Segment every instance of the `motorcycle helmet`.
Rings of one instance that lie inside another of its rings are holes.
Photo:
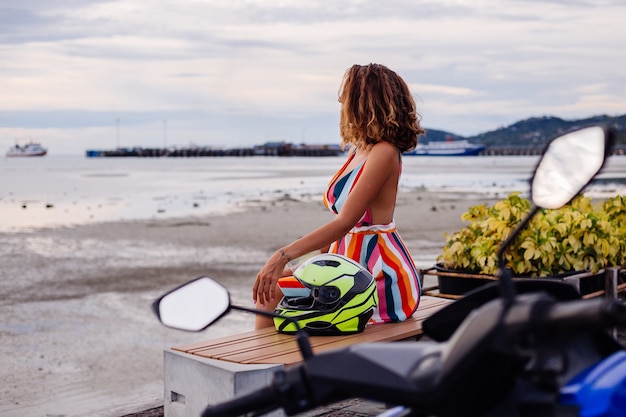
[[[296,320],[301,327],[312,335],[338,335],[362,332],[378,303],[377,289],[373,275],[358,263],[344,256],[335,254],[320,254],[309,259],[295,269],[293,277],[281,278],[278,283],[284,295],[274,311],[278,316],[273,319],[278,332],[292,334],[297,331],[297,326],[290,320]]]

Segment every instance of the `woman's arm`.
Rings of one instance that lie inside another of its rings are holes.
[[[391,213],[395,204],[395,196],[399,163],[398,152],[394,146],[385,142],[373,146],[370,150],[361,176],[347,198],[340,212],[334,219],[275,252],[269,259],[259,272],[253,287],[253,299],[262,305],[273,300],[278,279],[282,274],[286,265],[289,261],[312,251],[325,247],[344,236],[352,229],[361,218],[365,212],[379,196],[388,182],[393,184],[393,199],[391,203]]]

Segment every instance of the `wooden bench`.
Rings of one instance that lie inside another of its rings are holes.
[[[293,336],[277,333],[274,327],[260,330],[250,331],[226,337],[175,347],[164,352],[165,417],[197,417],[207,405],[220,402],[269,383],[275,371],[281,368],[301,362],[302,358],[295,340]],[[418,339],[422,334],[422,321],[453,300],[429,296],[422,296],[419,307],[412,317],[400,323],[369,325],[362,333],[342,336],[321,336],[309,337],[315,354],[329,350],[346,347],[353,344],[371,342],[388,342]],[[281,411],[271,415],[283,415]]]

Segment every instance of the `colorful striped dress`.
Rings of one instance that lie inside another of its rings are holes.
[[[382,225],[376,224],[371,224],[371,213],[369,207],[360,220],[348,234],[331,245],[329,252],[344,255],[355,260],[368,269],[376,279],[379,298],[378,311],[374,313],[372,319],[373,323],[394,322],[403,321],[412,315],[418,307],[421,289],[417,270],[407,249],[396,230],[394,222]],[[324,196],[324,205],[336,214],[340,211],[350,192],[358,180],[365,165],[366,159],[348,173],[343,172],[354,156],[353,153],[331,180]]]

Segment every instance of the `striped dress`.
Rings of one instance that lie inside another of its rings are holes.
[[[413,261],[405,245],[396,230],[394,222],[382,225],[378,224],[371,224],[371,213],[369,207],[360,220],[348,234],[331,245],[329,252],[344,255],[358,262],[369,270],[376,279],[379,298],[378,310],[374,314],[372,318],[373,323],[394,322],[403,321],[412,315],[418,307],[421,290],[417,271]],[[340,211],[350,192],[358,180],[365,165],[366,159],[348,173],[344,172],[354,155],[353,153],[331,180],[324,196],[324,205],[336,214]]]

